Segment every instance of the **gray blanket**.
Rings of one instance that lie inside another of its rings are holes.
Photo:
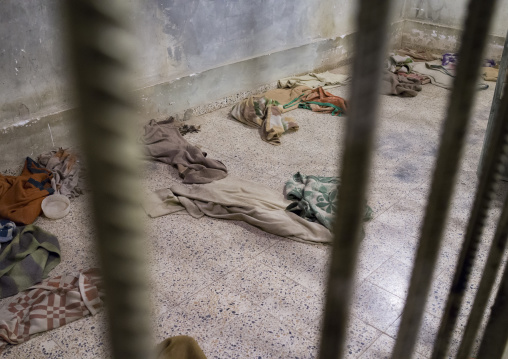
[[[227,174],[226,166],[222,162],[212,159],[206,157],[206,153],[201,151],[198,147],[192,145],[185,140],[180,133],[178,127],[167,121],[158,122],[151,120],[144,128],[145,132],[141,139],[145,146],[146,153],[151,159],[159,161],[175,166],[183,179],[183,183],[192,184],[202,184],[225,178]]]
[[[24,227],[18,227],[15,236],[9,244],[3,247],[0,252],[0,299],[17,294],[20,291],[24,290],[41,281],[56,265],[60,263],[60,247],[57,238],[51,234],[34,225],[28,225]]]
[[[51,184],[56,193],[64,195],[70,198],[77,197],[83,193],[84,185],[84,179],[79,160],[77,154],[69,149],[64,149],[61,148],[39,155],[38,162],[52,172],[53,176]]]

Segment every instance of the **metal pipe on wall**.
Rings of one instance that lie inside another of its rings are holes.
[[[364,211],[365,195],[368,180],[372,147],[376,121],[381,78],[385,56],[387,27],[392,1],[362,0],[359,4],[359,10],[357,19],[358,29],[355,44],[355,58],[353,68],[353,78],[345,141],[339,196],[334,238],[330,267],[319,357],[323,359],[342,358],[346,336],[346,329],[349,313],[349,304],[354,282],[354,273],[360,240],[360,236]]]
[[[470,0],[459,53],[460,60],[457,66],[457,74],[451,96],[432,181],[431,189],[421,231],[418,249],[416,255],[406,302],[402,317],[392,358],[397,359],[406,359],[412,354],[421,322],[434,270],[451,199],[455,183],[456,175],[463,148],[465,135],[472,106],[476,84],[490,22],[496,0]]]
[[[134,67],[135,39],[129,22],[132,12],[128,2],[121,0],[73,0],[65,2],[65,17],[68,21],[69,40],[79,103],[80,133],[88,171],[96,230],[96,243],[99,250],[101,265],[107,296],[106,304],[110,334],[114,358],[133,359],[149,358],[151,350],[150,312],[144,254],[147,248],[143,241],[144,221],[140,205],[139,161],[141,157],[137,142],[136,124],[137,120],[135,103],[132,96]]]

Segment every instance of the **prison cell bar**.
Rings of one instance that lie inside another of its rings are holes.
[[[496,297],[495,302],[492,308],[492,314],[489,319],[479,350],[477,359],[502,359],[506,353],[508,340],[508,332],[507,328],[508,324],[508,270],[505,269],[504,274],[502,278],[499,290]]]
[[[354,273],[359,245],[365,201],[365,194],[368,180],[372,148],[377,112],[381,77],[386,52],[387,28],[392,1],[362,0],[359,4],[357,20],[358,31],[355,42],[355,52],[351,98],[348,115],[341,178],[341,185],[339,189],[339,202],[330,266],[319,356],[320,359],[342,358],[349,312],[349,304],[354,282]]]
[[[448,353],[449,342],[453,333],[474,262],[487,216],[490,204],[495,195],[496,189],[504,169],[504,165],[508,148],[508,98],[505,96],[501,104],[500,110],[496,114],[492,130],[492,138],[485,145],[487,149],[485,153],[484,163],[475,198],[461,250],[457,263],[451,287],[436,340],[433,353],[431,359],[443,359]],[[495,276],[497,271],[490,271],[486,274]],[[504,227],[501,221],[498,226],[498,231]],[[498,243],[506,240],[506,238],[497,238]],[[505,217],[501,216],[501,220]]]
[[[466,326],[460,346],[458,351],[457,358],[462,359],[469,358],[474,343],[490,296],[502,261],[503,255],[506,251],[508,232],[508,198],[506,198],[497,226],[495,234],[489,252],[480,283]],[[492,141],[490,141],[492,146],[497,142],[497,151],[502,147],[506,152],[508,126],[508,96],[504,96],[499,106],[495,120],[492,127]],[[484,172],[488,170],[489,162],[491,162],[490,156],[487,155],[484,167]],[[503,173],[502,167],[497,169]],[[501,167],[499,162],[497,166]]]
[[[431,189],[420,234],[420,238],[405,306],[402,317],[392,358],[397,359],[406,359],[412,354],[421,322],[427,298],[428,291],[432,280],[452,193],[454,188],[456,175],[464,144],[464,138],[466,133],[484,48],[495,3],[495,0],[470,0],[459,53],[459,61],[457,67],[457,73],[451,95],[432,181]]]
[[[80,126],[79,130],[89,175],[96,232],[96,245],[99,251],[107,298],[106,304],[113,354],[114,358],[129,359],[151,358],[150,312],[145,261],[146,246],[143,240],[144,222],[139,203],[141,188],[138,176],[140,153],[136,144],[136,106],[132,97],[134,65],[135,38],[129,22],[132,12],[128,2],[121,0],[73,0],[65,2],[66,11],[64,17],[68,22],[69,37],[68,41],[72,54],[76,87],[78,91]]]

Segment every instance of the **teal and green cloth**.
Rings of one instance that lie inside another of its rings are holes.
[[[286,183],[284,191],[286,199],[293,201],[286,209],[311,222],[319,222],[331,231],[332,229],[338,205],[338,187],[341,181],[336,177],[308,176],[298,172],[290,179]],[[371,208],[365,205],[364,222],[372,219],[373,213]]]
[[[48,276],[49,272],[59,264],[61,256],[59,242],[55,236],[34,225],[28,225],[23,227],[18,227],[16,231],[16,235],[8,245],[3,246],[0,252],[0,298],[9,297],[32,286]]]
[[[261,136],[263,140],[273,145],[281,145],[280,137],[284,133],[290,131],[295,131],[299,129],[298,124],[290,117],[282,118],[282,106],[276,101],[263,96],[251,96],[235,105],[232,109],[231,116],[237,120],[249,126],[261,129]]]

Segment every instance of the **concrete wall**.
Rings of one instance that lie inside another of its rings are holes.
[[[139,70],[137,74],[138,94],[142,104],[142,120],[164,116],[193,107],[199,113],[230,105],[242,97],[265,88],[281,77],[331,68],[351,58],[356,0],[152,0],[144,1],[126,0],[137,6],[132,16],[139,35]],[[67,146],[73,144],[72,125],[75,121],[73,97],[64,44],[65,29],[62,22],[61,7],[64,0],[2,0],[0,4],[0,146],[0,170],[18,163],[27,155],[34,156],[54,146]],[[405,0],[397,0],[390,34],[395,47],[400,44]]]
[[[468,0],[406,0],[406,4],[404,12],[405,21],[402,41],[404,45],[412,47],[418,46],[450,52],[457,50],[460,44],[461,36],[461,30],[467,11]],[[498,0],[497,7],[490,31],[489,43],[486,56],[500,60],[505,37],[508,30],[508,23],[506,20],[508,16],[508,0]]]

